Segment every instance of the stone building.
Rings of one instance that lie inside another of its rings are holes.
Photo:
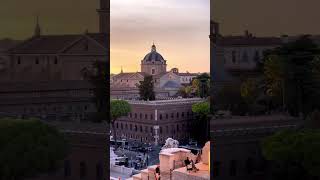
[[[190,84],[195,77],[200,74],[187,72],[185,73],[180,73],[178,69],[174,68],[167,72],[167,60],[165,60],[161,54],[157,52],[156,46],[153,44],[151,47],[151,51],[144,56],[143,60],[141,60],[141,72],[123,72],[123,70],[118,74],[112,76],[110,81],[111,83],[111,97],[117,99],[137,99],[140,97],[138,87],[141,81],[143,81],[146,76],[150,75],[153,77],[154,85],[154,89],[157,99],[161,99],[176,96],[177,93],[182,86]]]
[[[30,38],[13,46],[6,46],[5,50],[1,49],[0,56],[0,113],[2,116],[11,115],[17,115],[21,117],[38,117],[44,119],[77,120],[84,120],[93,112],[95,112],[95,106],[92,100],[92,87],[90,83],[83,78],[83,73],[87,70],[91,70],[95,61],[107,61],[109,48],[108,40],[109,28],[109,5],[108,1],[101,0],[98,12],[100,20],[100,32],[96,33],[89,33],[65,35],[43,35],[38,20],[36,25],[34,35]]]
[[[211,178],[218,180],[253,180],[265,178],[267,165],[262,155],[260,143],[266,137],[280,130],[298,128],[301,122],[297,119],[283,114],[272,114],[274,115],[256,116],[244,116],[236,117],[234,116],[222,118],[213,118],[210,123],[211,151]],[[210,38],[211,44],[211,81],[213,85],[211,99],[212,108],[215,104],[214,98],[219,90],[223,87],[231,85],[241,80],[241,76],[249,77],[255,75],[257,61],[258,63],[263,51],[277,47],[282,43],[280,39],[271,37],[265,38],[255,37],[247,32],[245,36],[238,37],[234,36],[224,37],[219,32],[219,24],[212,21]]]
[[[190,130],[192,127],[192,119],[193,115],[192,110],[192,105],[195,103],[201,102],[204,100],[197,98],[191,99],[177,99],[169,100],[147,101],[128,101],[131,106],[131,111],[127,117],[120,118],[116,123],[115,127],[117,133],[117,137],[126,139],[130,141],[135,141],[139,142],[148,143],[160,144],[164,143],[166,139],[170,137],[179,141],[189,140],[190,134]]]

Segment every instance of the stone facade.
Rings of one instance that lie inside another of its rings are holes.
[[[160,99],[177,96],[176,95],[181,87],[185,85],[189,85],[195,77],[200,74],[187,72],[185,73],[179,73],[178,69],[174,68],[167,72],[167,61],[163,57],[163,56],[156,51],[156,46],[153,44],[151,48],[151,52],[147,54],[141,62],[141,72],[124,72],[122,71],[118,74],[112,76],[110,81],[111,97],[117,99],[129,99],[127,100],[135,99],[139,99],[140,95],[139,94],[138,87],[139,83],[145,79],[143,78],[149,75],[153,76],[154,86],[154,90],[157,98]]]
[[[230,119],[216,119],[211,121],[211,126],[210,130],[211,136],[211,150],[212,154],[211,159],[211,165],[212,169],[211,173],[211,177],[218,180],[233,180],[264,179],[267,168],[267,164],[262,155],[261,144],[262,139],[278,131],[286,129],[293,129],[298,128],[301,122],[297,119],[284,115],[273,115],[271,116],[247,117],[233,117]]]
[[[176,139],[180,141],[188,140],[190,136],[189,133],[192,126],[192,121],[193,114],[191,108],[193,104],[204,100],[196,98],[194,99],[178,99],[174,100],[152,101],[129,101],[131,107],[131,111],[128,116],[122,118],[117,121],[115,126],[117,134],[117,137],[124,138],[130,141],[136,141],[140,142],[147,143],[163,144],[167,138],[171,138]]]
[[[97,61],[107,61],[109,56],[108,53],[108,34],[106,28],[109,23],[108,5],[108,1],[101,0],[101,7],[99,11],[101,21],[101,33],[89,33],[70,35],[45,35],[41,34],[41,26],[37,23],[34,36],[13,46],[0,46],[6,47],[5,51],[2,47],[0,54],[0,116],[36,117],[48,120],[86,120],[95,110],[95,105],[92,100],[93,95],[92,91],[93,87],[88,81],[84,79],[84,72],[93,69],[93,63]]]

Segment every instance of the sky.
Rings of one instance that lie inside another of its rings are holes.
[[[225,35],[236,34],[242,34],[247,29],[255,35],[260,36],[279,36],[285,34],[289,35],[306,34],[320,34],[320,24],[317,22],[320,17],[319,9],[320,5],[320,0],[211,0],[211,14],[214,19],[220,23],[221,32]]]
[[[34,31],[36,15],[39,15],[40,23],[44,34],[74,34],[83,33],[88,29],[89,32],[98,32],[98,16],[96,11],[99,7],[99,0],[0,0],[0,39],[5,38],[10,38],[22,40],[28,38],[33,35]]]
[[[209,38],[210,28],[210,0],[119,0],[111,0],[111,30],[110,34],[111,38],[111,73],[119,73],[122,67],[124,72],[135,72],[140,71],[140,64],[145,55],[151,51],[151,47],[154,41],[158,52],[167,60],[168,70],[174,67],[178,67],[180,72],[209,72],[210,44]]]

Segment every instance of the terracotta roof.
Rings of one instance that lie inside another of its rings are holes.
[[[220,39],[219,44],[222,46],[274,46],[282,44],[282,39],[277,37],[263,37],[245,36],[225,36]]]
[[[107,36],[104,34],[99,34],[95,33],[97,34],[88,34],[66,35],[45,35],[37,37],[30,38],[30,39],[25,41],[17,46],[9,50],[9,51],[13,53],[24,54],[54,54],[58,53],[65,48],[71,45],[82,37],[86,37],[86,36],[96,41],[102,46],[106,48],[107,46]]]

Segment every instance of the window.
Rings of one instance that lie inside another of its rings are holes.
[[[259,51],[257,49],[255,52],[254,60],[257,64],[260,60]]]
[[[21,57],[19,56],[18,55],[17,64],[21,64]]]
[[[64,176],[67,177],[71,176],[71,164],[69,160],[65,160],[64,163]]]
[[[142,113],[140,113],[140,119],[142,119]]]
[[[179,112],[177,112],[176,117],[179,118]]]
[[[132,132],[132,124],[130,124],[130,129]]]
[[[103,178],[103,163],[99,162],[98,164],[97,162],[96,169],[96,180],[102,180]]]
[[[145,119],[148,119],[148,115],[146,113],[145,115]]]
[[[36,57],[35,64],[39,64],[39,59],[40,58]]]
[[[118,130],[119,126],[118,123],[116,123],[116,127]]]
[[[159,130],[160,134],[162,134],[162,127],[160,127]]]
[[[174,113],[171,113],[171,118],[174,118]]]
[[[55,57],[54,62],[54,64],[58,64],[58,59],[59,58]]]
[[[148,128],[149,127],[145,126],[145,132],[148,133]]]
[[[151,126],[150,128],[150,132],[152,133],[153,132],[153,128]]]
[[[253,160],[253,159],[249,157],[246,161],[246,170],[248,174],[252,174],[253,172],[254,165]]]
[[[242,56],[242,62],[249,62],[248,59],[248,55],[246,51],[245,50]]]
[[[150,117],[151,120],[153,120],[153,114],[151,114]]]
[[[177,124],[177,133],[179,130],[179,124]]]
[[[87,174],[87,169],[86,164],[83,160],[81,163],[80,161],[80,178],[85,178]]]
[[[237,172],[237,164],[236,160],[231,160],[230,165],[230,176],[236,176]]]
[[[128,129],[128,125],[126,123],[125,125],[125,129],[127,130]]]
[[[213,177],[218,177],[220,174],[220,169],[221,163],[217,161],[213,163],[213,170],[214,174],[213,172]]]
[[[168,114],[166,114],[166,119],[168,119]]]
[[[236,63],[236,51],[232,51],[232,62],[235,63]]]
[[[162,120],[162,114],[160,114],[159,119]]]
[[[137,118],[137,113],[135,113],[135,118]]]
[[[154,75],[155,73],[155,69],[152,69],[152,70],[151,74]]]
[[[121,131],[123,128],[123,124],[121,122]]]
[[[130,118],[132,118],[132,113],[129,114]]]
[[[170,127],[166,126],[166,133],[169,133],[169,128]]]
[[[182,112],[181,116],[184,117],[184,112]]]
[[[142,126],[140,124],[140,132],[143,132]]]
[[[137,133],[137,125],[135,125],[135,130]]]

